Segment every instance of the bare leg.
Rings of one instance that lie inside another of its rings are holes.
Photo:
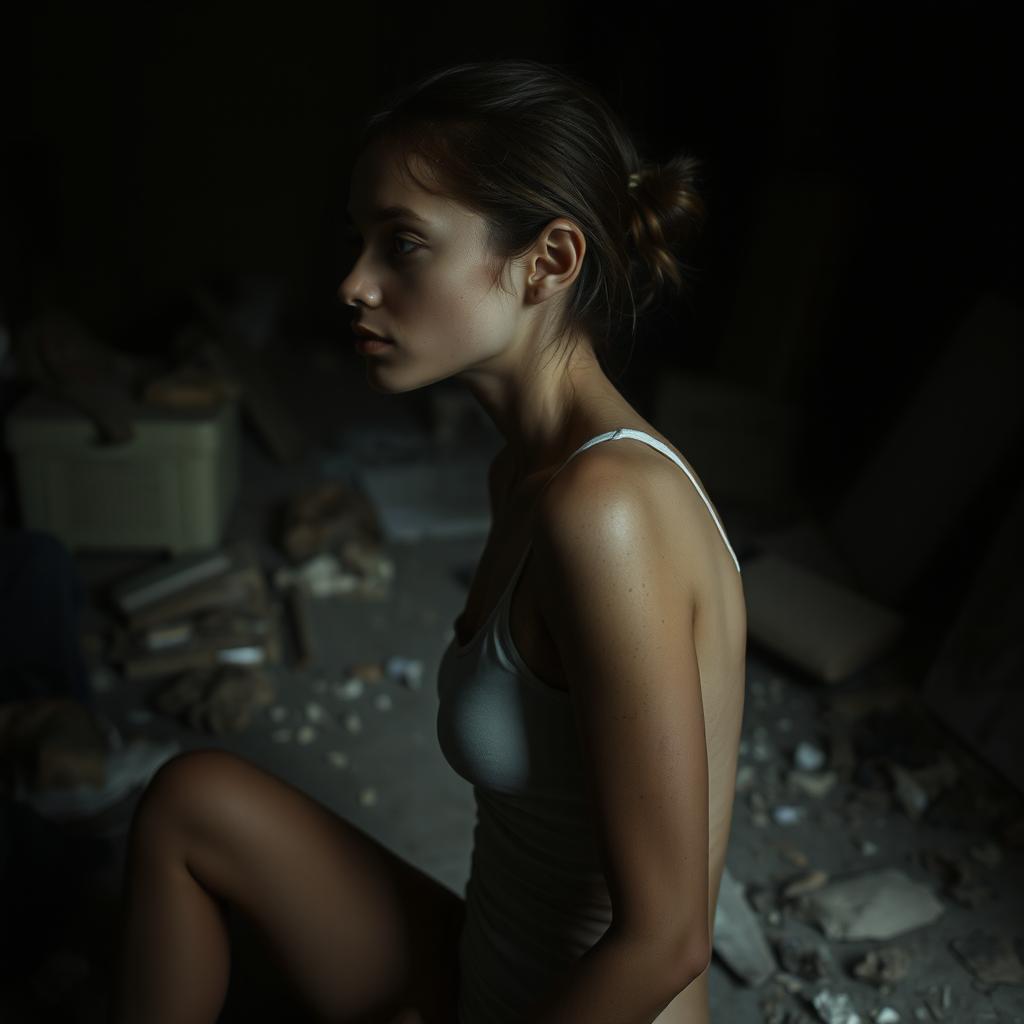
[[[181,840],[172,829],[150,821],[141,829],[138,814],[132,826],[124,886],[124,901],[111,1012],[113,1022],[171,1022],[212,1024],[218,1017],[227,992],[230,961],[228,931],[221,906],[188,869]]]
[[[124,911],[110,1005],[113,1024],[215,1024],[228,987],[230,946],[224,908],[236,908],[263,935],[309,1011],[324,1021],[347,1021],[353,1024],[452,1024],[457,994],[457,944],[465,904],[460,898],[297,789],[236,756],[220,751],[199,751],[175,757],[161,768],[143,795],[130,831],[124,888]]]

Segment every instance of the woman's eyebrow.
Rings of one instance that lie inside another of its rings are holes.
[[[430,226],[430,222],[411,209],[400,204],[382,208],[376,208],[371,211],[370,223],[376,224],[399,219],[406,219],[417,222],[426,226]],[[346,209],[346,223],[354,223],[351,213]]]

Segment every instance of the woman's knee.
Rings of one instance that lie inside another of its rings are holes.
[[[199,829],[218,816],[218,805],[224,798],[224,791],[231,783],[231,775],[238,758],[229,752],[216,749],[203,749],[183,752],[168,759],[155,773],[143,791],[135,811],[134,824],[137,829],[156,827],[161,829],[176,828]]]

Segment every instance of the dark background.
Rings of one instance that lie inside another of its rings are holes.
[[[982,288],[1021,296],[1020,213],[1015,35],[993,5],[666,4],[625,7],[531,4],[503,10],[405,5],[331,5],[267,9],[219,4],[157,6],[133,15],[68,4],[36,3],[15,14],[10,39],[12,102],[1,139],[0,296],[12,332],[44,304],[57,303],[77,315],[104,341],[128,350],[158,350],[190,308],[185,294],[192,283],[263,273],[286,288],[286,329],[294,338],[335,333],[346,348],[348,315],[334,293],[345,270],[341,226],[359,125],[380,95],[426,71],[462,60],[516,56],[560,63],[596,83],[627,120],[646,159],[687,151],[704,159],[709,221],[695,253],[694,294],[643,320],[620,386],[643,410],[651,381],[664,366],[716,369],[805,409],[801,458],[815,502],[826,507],[899,411]],[[738,314],[737,289],[750,278],[786,285],[798,222],[780,221],[778,258],[761,250],[751,266],[748,242],[765,199],[800,196],[820,181],[840,190],[850,213],[812,342],[795,358],[782,356],[769,293],[745,320]]]

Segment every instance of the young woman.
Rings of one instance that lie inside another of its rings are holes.
[[[447,760],[473,785],[478,811],[466,901],[295,789],[225,751],[188,752],[165,765],[148,787],[133,823],[114,1017],[118,1023],[215,1021],[226,993],[229,950],[221,903],[238,908],[262,930],[319,1020],[387,1024],[707,1024],[711,930],[729,834],[744,694],[746,615],[738,561],[702,484],[678,451],[631,407],[604,372],[610,344],[624,324],[657,296],[661,286],[683,283],[673,249],[701,216],[690,158],[644,166],[620,121],[593,89],[556,66],[512,60],[459,65],[425,77],[369,121],[352,174],[349,214],[358,232],[354,263],[338,289],[358,331],[387,339],[362,345],[368,384],[379,393],[401,393],[453,377],[471,390],[507,440],[491,467],[492,529],[438,676],[438,738]]]

